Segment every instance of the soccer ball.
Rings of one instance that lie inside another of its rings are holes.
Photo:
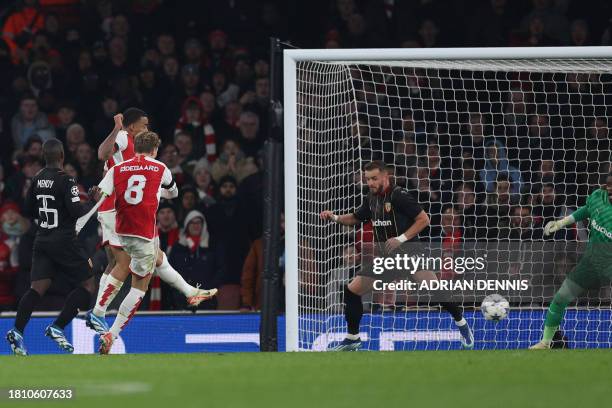
[[[509,303],[505,298],[498,294],[493,294],[485,297],[481,305],[481,311],[486,320],[498,321],[503,319],[507,317],[509,307]]]

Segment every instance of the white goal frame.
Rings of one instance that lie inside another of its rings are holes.
[[[433,60],[451,60],[534,59],[607,58],[612,58],[612,47],[590,46],[592,47],[551,47],[461,48],[414,49],[293,49],[284,51],[284,155],[285,199],[285,262],[286,312],[285,316],[286,332],[286,351],[299,351],[298,296],[298,225],[297,213],[298,207],[297,106],[297,92],[296,63],[304,61],[350,62],[365,61],[371,62]]]

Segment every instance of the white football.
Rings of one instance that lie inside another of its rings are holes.
[[[485,297],[481,305],[481,311],[486,320],[498,321],[506,318],[509,310],[509,302],[505,298],[498,294],[493,294]]]

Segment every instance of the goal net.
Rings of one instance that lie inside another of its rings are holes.
[[[429,215],[432,224],[420,234],[421,241],[448,250],[470,243],[488,254],[494,265],[483,270],[461,275],[453,266],[436,272],[441,280],[523,281],[528,288],[494,286],[452,291],[452,299],[464,305],[465,316],[475,332],[476,348],[524,348],[540,339],[546,309],[553,295],[576,263],[589,236],[586,222],[577,224],[546,238],[542,235],[545,222],[570,214],[585,203],[589,194],[604,185],[610,170],[610,138],[608,126],[612,85],[612,49],[602,47],[578,49],[429,50],[318,50],[285,52],[285,104],[287,259],[287,350],[324,350],[346,337],[343,288],[363,267],[362,250],[373,240],[372,223],[348,227],[319,219],[319,213],[326,209],[338,214],[352,213],[361,205],[367,192],[362,171],[364,163],[379,159],[392,168],[394,183],[406,188]],[[374,290],[365,300],[360,335],[367,350],[459,349],[459,334],[450,316],[440,309],[430,294],[408,290]],[[610,284],[583,295],[568,309],[556,344],[572,347],[612,347]],[[498,322],[486,321],[478,309],[485,294],[501,293],[511,304],[508,318]]]

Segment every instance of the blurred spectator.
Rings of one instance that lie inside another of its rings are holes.
[[[548,37],[556,43],[566,43],[568,39],[568,22],[566,17],[562,15],[556,7],[556,3],[551,0],[532,0],[533,8],[531,12],[524,17],[521,23],[521,28],[525,31],[531,31],[530,29],[536,19],[540,21],[537,24],[541,26],[542,36]],[[547,44],[531,44],[542,46]]]
[[[25,218],[21,214],[20,206],[16,203],[10,201],[3,204],[0,208],[0,242],[7,246],[10,251],[10,265],[14,266],[18,266],[17,248],[19,243],[20,237],[26,233],[30,226],[30,222]]]
[[[218,71],[213,74],[212,79],[212,91],[214,92],[218,106],[221,108],[225,107],[228,103],[237,101],[239,96],[240,88],[236,84],[230,83],[224,71]]]
[[[174,38],[171,34],[167,33],[162,33],[157,38],[157,48],[162,58],[166,57],[170,57],[175,55],[175,46],[176,46]]]
[[[476,9],[468,26],[469,37],[469,42],[475,46],[506,46],[509,42],[509,34],[517,24],[517,9],[507,0],[488,0],[484,6]]]
[[[543,237],[543,225],[533,218],[531,212],[531,207],[527,206],[517,206],[512,209],[511,216],[510,230],[508,238],[511,240],[524,241],[541,240]]]
[[[261,137],[259,137],[259,117],[255,112],[245,111],[240,114],[239,125],[241,138],[240,139],[240,146],[247,157],[256,157],[257,153],[263,146],[263,141]]]
[[[78,147],[82,144],[86,142],[85,132],[84,127],[77,123],[74,123],[67,128],[66,133],[66,160],[76,162],[76,152]]]
[[[193,210],[199,210],[198,205],[198,197],[197,190],[191,185],[184,185],[180,190],[179,201],[178,220],[183,226],[186,215]]]
[[[485,189],[488,193],[494,191],[496,182],[503,173],[511,184],[510,190],[512,194],[517,194],[520,192],[522,180],[519,170],[512,166],[510,164],[506,154],[506,150],[502,143],[498,141],[493,140],[486,143],[486,152],[485,165],[484,169],[480,171],[480,180],[485,183]]]
[[[169,261],[190,285],[195,286],[200,286],[204,288],[213,288],[218,286],[217,268],[218,268],[214,254],[209,247],[209,234],[203,214],[198,211],[190,211],[187,215],[184,221],[184,226],[180,233],[178,242],[174,244],[170,252]],[[175,298],[174,305],[180,305],[180,308],[186,308],[186,303],[183,295],[174,290]],[[207,309],[214,307],[214,300],[210,300],[202,303],[198,308]]]
[[[526,32],[522,35],[516,36],[514,40],[510,42],[510,45],[515,46],[534,46],[538,47],[559,45],[559,41],[548,35],[543,17],[539,15],[533,15],[528,18]]]
[[[214,194],[214,190],[208,162],[204,160],[200,159],[195,166],[193,172],[193,176],[200,206],[205,209],[215,204]]]
[[[245,260],[242,271],[240,288],[241,300],[241,309],[247,311],[255,311],[261,309],[262,293],[263,265],[263,240],[260,238],[252,242],[248,255]]]
[[[484,119],[481,113],[470,113],[469,117],[469,121],[467,125],[467,131],[462,137],[461,144],[464,150],[468,152],[473,161],[473,165],[476,170],[482,169],[484,165],[485,147]]]
[[[484,215],[483,207],[476,203],[476,195],[474,191],[473,183],[466,182],[461,184],[454,190],[454,206],[458,213],[462,217],[463,235],[465,239],[481,238],[486,232],[483,228],[479,228],[483,225]]]
[[[208,211],[208,222],[210,232],[220,266],[219,292],[217,296],[219,310],[235,310],[240,308],[240,285],[243,263],[249,249],[249,243],[245,220],[250,214],[239,213],[239,203],[236,196],[237,184],[235,179],[230,176],[225,176],[218,181],[219,192],[216,203]]]
[[[252,242],[247,256],[242,269],[240,293],[241,295],[241,310],[250,311],[261,310],[263,292],[262,291],[264,261],[263,258],[263,241],[261,237]],[[340,271],[332,272],[332,276],[334,277],[330,283],[340,289],[341,294],[342,282],[348,282],[349,276],[348,274],[340,276]],[[284,214],[281,214],[281,234],[284,235]],[[357,262],[353,262],[352,266],[356,266]],[[352,247],[354,257],[354,247]]]
[[[44,17],[38,5],[38,0],[23,0],[21,6],[6,18],[2,31],[4,39],[10,47],[13,64],[22,64],[27,62],[27,50],[31,47],[33,34],[42,29],[44,25]]]
[[[439,29],[433,20],[428,19],[423,21],[418,31],[420,43],[424,47],[429,48],[439,46],[438,43]]]
[[[179,229],[176,217],[176,210],[171,200],[163,199],[160,202],[157,213],[157,225],[160,247],[167,255],[174,244],[178,241],[179,235]]]
[[[26,193],[30,186],[32,177],[33,177],[43,168],[43,163],[41,159],[29,156],[25,156],[19,160],[20,170],[14,173],[7,179],[6,186],[6,198],[16,203],[21,207],[23,205]]]
[[[257,172],[257,168],[252,157],[245,157],[245,153],[241,150],[238,142],[228,138],[224,143],[222,147],[220,157],[215,162],[212,167],[211,173],[214,181],[219,183],[221,179],[227,176],[232,176],[239,182],[243,180],[246,177]]]
[[[204,62],[203,57],[203,50],[202,45],[199,40],[195,38],[191,38],[186,41],[184,47],[184,62],[189,65],[193,65],[202,71],[202,66]]]
[[[38,103],[35,97],[31,95],[27,95],[21,98],[19,108],[19,112],[14,115],[11,122],[11,129],[13,137],[14,148],[21,149],[30,136],[36,134],[44,141],[55,136],[55,130],[49,123],[45,114],[39,111]]]
[[[11,249],[4,241],[1,233],[0,236],[0,311],[10,310],[15,306],[16,302],[15,292],[14,288],[16,275],[18,270],[17,266],[12,264],[11,259]]]
[[[66,133],[67,129],[71,124],[75,123],[76,113],[74,106],[71,102],[65,100],[59,102],[57,106],[57,123],[55,123],[56,135],[57,138],[64,143],[66,142]]]
[[[37,158],[43,160],[42,150],[42,146],[43,142],[39,136],[35,134],[29,138],[24,146],[23,151],[23,155],[32,157]]]
[[[487,239],[502,239],[507,238],[507,232],[509,228],[510,220],[510,211],[513,203],[511,193],[511,184],[507,174],[501,173],[493,184],[493,191],[487,194],[486,209],[486,235]]]
[[[581,19],[573,21],[571,25],[570,32],[570,46],[587,46],[596,45],[592,39],[588,25],[586,21]]]
[[[177,147],[171,143],[165,145],[160,148],[159,158],[170,170],[178,186],[180,187],[188,181],[188,175],[185,174],[182,167],[180,165]]]
[[[238,138],[240,134],[238,126],[240,115],[242,111],[242,107],[239,102],[234,101],[227,104],[224,110],[223,118],[215,124],[215,129],[218,136],[219,134],[219,140],[221,144],[227,139],[234,138]]]
[[[113,129],[113,116],[119,111],[117,101],[112,95],[107,94],[102,97],[101,108],[97,110],[96,118],[93,123],[93,136],[92,140],[95,146],[99,146]]]
[[[220,70],[226,72],[230,72],[233,63],[227,41],[227,34],[221,30],[214,30],[208,35],[209,45],[209,51],[207,63],[207,70],[214,72]]]
[[[202,103],[198,97],[192,96],[184,100],[181,116],[176,126],[175,133],[184,132],[190,134],[194,143],[193,149],[197,152],[205,152],[207,160],[212,163],[216,158],[216,138],[214,129],[212,125],[205,121],[204,108]],[[179,145],[175,139],[175,144]]]
[[[174,144],[176,147],[176,153],[178,157],[178,164],[184,168],[194,159],[193,144],[193,139],[190,133],[179,131],[174,136]]]
[[[5,175],[4,168],[0,162],[0,206],[4,203],[5,197],[6,184],[5,181]]]
[[[93,148],[87,143],[80,143],[75,151],[75,157],[77,168],[79,183],[83,185],[86,190],[95,185],[96,185],[101,178],[102,174],[98,170],[98,163],[95,159]]]

